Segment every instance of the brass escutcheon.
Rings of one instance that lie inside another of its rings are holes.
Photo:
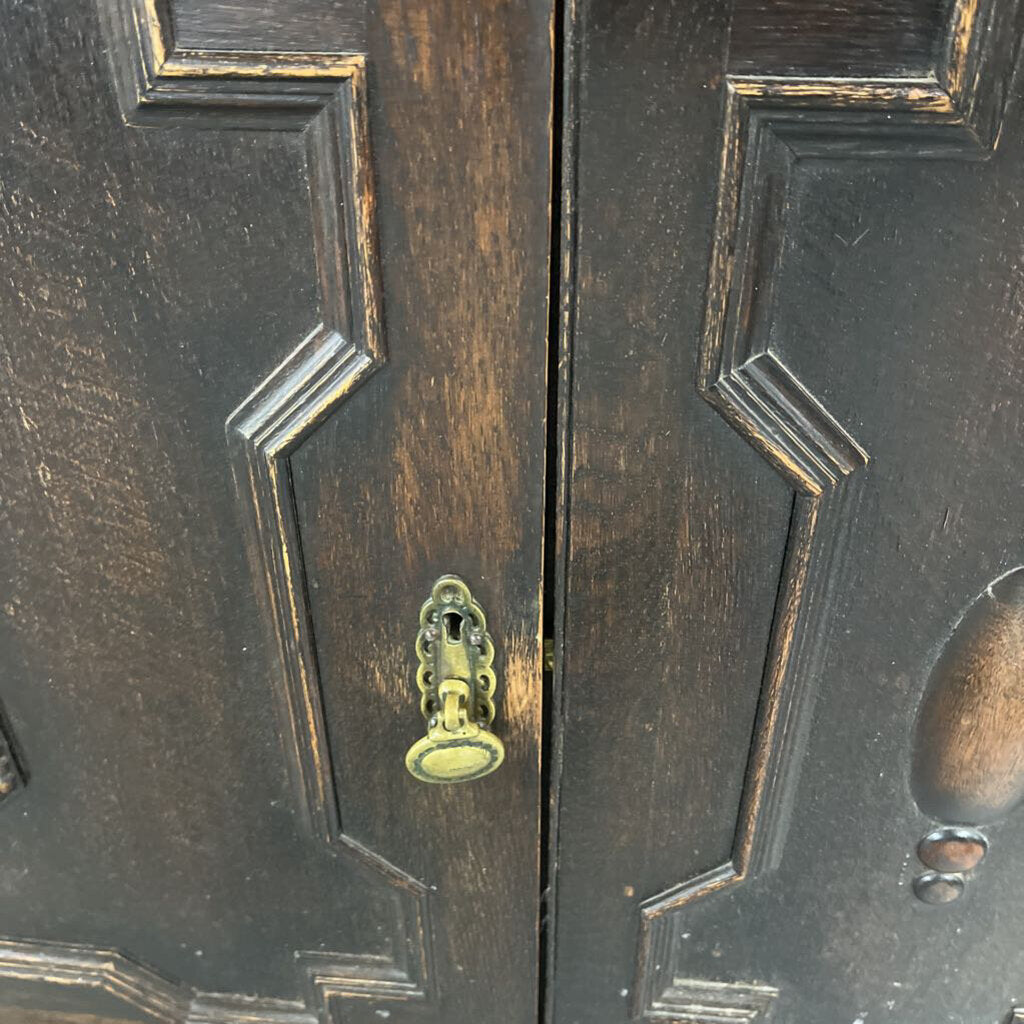
[[[492,667],[494,652],[492,639],[487,631],[485,613],[472,596],[467,585],[458,576],[446,575],[435,582],[429,599],[422,605],[415,648],[418,660],[416,680],[421,696],[420,707],[427,724],[427,734],[412,745],[406,755],[406,767],[415,778],[432,783],[450,783],[477,779],[497,769],[504,759],[504,745],[489,729],[495,715],[494,696],[496,677]]]

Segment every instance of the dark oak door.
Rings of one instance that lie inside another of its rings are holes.
[[[1,695],[6,749],[0,752],[0,1020],[11,1021],[277,1022],[532,1021],[536,1016],[541,713],[540,600],[549,229],[550,4],[329,0],[3,3],[3,141],[0,145]],[[469,786],[427,786],[406,772],[404,752],[425,730],[413,673],[420,606],[444,573],[461,575],[487,614],[498,678],[496,730],[506,745],[502,770]]]
[[[1024,115],[1013,76],[1023,26],[1017,0],[713,0],[430,0],[85,0],[71,5],[7,0],[3,12],[0,208],[0,1021],[10,1024],[532,1024],[787,1022],[1004,1024],[1024,1018],[1019,848],[1024,840],[1024,562],[1021,393],[1024,382]],[[406,771],[406,752],[442,708],[420,700],[421,606],[447,574],[463,579],[487,620],[459,642],[493,653],[495,725],[506,763],[468,785],[429,786]],[[546,692],[540,652],[547,624],[555,674]]]
[[[580,0],[570,14],[565,122],[566,267],[563,405],[569,447],[562,506],[563,574],[560,777],[552,1000],[556,1024],[637,1019],[707,1024],[731,1021],[1004,1024],[1024,1017],[1024,932],[1021,911],[1024,761],[1023,305],[1024,109],[1012,77],[1022,27],[1015,0],[740,3]]]

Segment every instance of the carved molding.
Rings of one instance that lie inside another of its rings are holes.
[[[365,56],[361,54],[225,53],[176,49],[170,12],[165,0],[98,0],[125,122],[131,125],[185,124],[201,128],[238,128],[302,132],[306,143],[315,254],[322,319],[228,417],[225,429],[260,596],[278,643],[286,752],[302,798],[303,817],[313,837],[339,853],[352,854],[392,887],[393,914],[389,937],[390,956],[298,951],[294,954],[305,994],[303,1002],[200,992],[170,980],[119,951],[26,941],[0,940],[0,977],[45,985],[97,990],[165,1024],[329,1024],[340,1019],[339,1002],[354,997],[421,1001],[433,998],[427,887],[343,833],[329,751],[289,463],[290,454],[384,362],[372,182],[367,133]]]
[[[312,833],[328,843],[343,839],[322,705],[320,681],[309,610],[306,575],[299,543],[289,457],[331,413],[384,363],[372,182],[367,131],[365,57],[358,54],[223,53],[175,50],[169,8],[157,0],[102,0],[125,121],[136,126],[181,123],[201,128],[243,128],[302,132],[306,143],[315,257],[322,319],[228,417],[226,427],[232,465],[244,514],[258,589],[278,644],[282,689],[280,694],[290,763],[302,796],[302,807]]]
[[[1019,42],[1016,26],[1017,0],[958,0],[947,36],[945,61],[932,76],[910,79],[821,79],[733,74],[727,77],[719,185],[698,378],[700,392],[800,492],[817,497],[867,461],[865,450],[771,349],[769,331],[772,319],[775,278],[781,256],[791,169],[800,157],[853,158],[981,156],[989,153],[997,141],[1004,102]]]
[[[647,1016],[653,1019],[674,1024],[751,1024],[758,1021],[766,1021],[778,993],[777,989],[767,986],[738,983],[713,982],[691,979],[676,979],[651,1006]]]
[[[360,994],[392,999],[422,998],[419,984],[409,981],[409,966],[383,957],[347,957],[313,952],[296,954],[296,960],[307,994],[303,1002],[197,991],[184,984],[175,982],[117,951],[59,943],[0,941],[0,978],[101,994],[122,1008],[128,1007],[155,1024],[320,1024],[342,1019],[333,1003],[338,999]],[[62,1014],[59,1010],[47,1019],[59,1020]],[[68,1013],[70,1019],[79,1020],[77,1013]]]
[[[846,479],[869,461],[866,450],[771,348],[774,286],[781,261],[792,169],[800,158],[986,157],[996,146],[1021,37],[1019,0],[955,0],[938,68],[923,78],[816,78],[796,76],[730,75],[726,76],[720,175],[697,381],[700,394],[793,486],[796,496],[747,776],[731,859],[654,897],[642,906],[634,1019],[690,1019],[664,1010],[673,1001],[675,952],[681,909],[699,899],[743,883],[778,862],[814,684],[805,662],[827,600],[827,564],[842,541]],[[695,1020],[743,1019],[744,1005],[735,1003],[730,1017]]]
[[[27,779],[15,750],[10,726],[5,717],[0,714],[0,802],[4,801],[25,786]]]

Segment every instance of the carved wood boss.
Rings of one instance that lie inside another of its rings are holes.
[[[1020,38],[1017,0],[956,0],[935,72],[919,77],[863,77],[823,78],[795,75],[730,74],[726,76],[719,183],[697,383],[700,393],[792,486],[797,495],[759,707],[758,721],[731,859],[701,876],[684,881],[644,903],[633,1018],[708,1024],[724,1020],[759,1020],[769,1015],[775,990],[752,985],[707,983],[678,976],[676,957],[684,907],[717,891],[739,885],[778,863],[814,682],[809,651],[827,605],[828,565],[842,539],[847,482],[869,459],[865,449],[771,348],[774,290],[786,229],[787,191],[795,163],[807,158],[985,157],[996,144]],[[704,1000],[692,998],[695,990],[707,991]]]
[[[1006,816],[1024,799],[1024,568],[1018,568],[993,582],[968,609],[945,646],[933,670],[917,721],[912,780],[914,795],[921,810],[938,821],[981,826]]]
[[[977,827],[999,820],[1014,810],[1024,797],[1024,570],[1022,566],[993,581],[968,609],[943,648],[931,674],[916,723],[911,784],[920,811],[946,825],[924,837],[918,847],[918,857],[931,870],[915,879],[915,893],[927,903],[950,903],[960,897],[969,873],[985,856],[988,842]]]

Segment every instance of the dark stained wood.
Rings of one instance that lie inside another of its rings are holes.
[[[2,1009],[0,1013],[0,1023],[5,1024],[105,1024],[105,1019],[89,1014],[56,1014],[43,1011],[37,1011],[18,1009]]]
[[[1015,905],[1024,846],[1022,538],[1024,115],[1015,73],[1024,29],[1024,0],[153,0],[25,1],[5,10],[0,195],[0,1020],[4,1024],[542,1024],[1023,1021],[1024,934]],[[405,753],[424,730],[414,651],[421,603],[444,574],[465,580],[494,637],[495,727],[507,755],[497,772],[463,786],[424,785],[406,772]]]
[[[737,73],[839,77],[876,75],[880,77],[911,76],[930,72],[938,63],[950,5],[946,0],[739,0],[734,4],[730,51],[730,67]]]
[[[563,554],[567,586],[560,648],[563,654],[553,997],[554,1021],[719,1020],[1007,1020],[1022,965],[1019,922],[1004,906],[1019,867],[1020,817],[1003,806],[984,862],[965,874],[931,877],[916,850],[936,824],[918,810],[911,787],[915,720],[933,668],[960,615],[987,583],[1020,565],[1020,417],[1013,395],[1023,374],[1015,286],[1021,123],[1010,84],[1021,37],[1018,4],[741,4],[734,10],[729,57],[717,8],[579,2],[569,51],[580,85],[565,111],[571,197],[565,235],[572,249],[565,320],[567,468]],[[972,770],[1002,779],[1021,751],[1014,711],[967,748]],[[1020,701],[1017,640],[1004,628],[998,702]],[[704,398],[780,473],[766,479],[739,438],[716,434]],[[973,689],[967,735],[999,711]],[[778,481],[797,493],[790,517]]]
[[[181,48],[201,48],[231,51],[256,51],[341,52],[366,53],[369,15],[367,0],[290,0],[285,4],[272,0],[173,0],[174,39]]]
[[[0,1004],[41,1014],[160,1020],[311,1022],[318,1012],[349,1023],[414,1020],[535,1019],[539,869],[540,595],[545,393],[550,107],[550,4],[491,4],[485,12],[412,3],[263,5],[244,26],[237,5],[188,5],[166,12],[176,31],[156,54],[144,7],[102,2],[101,9],[16,7],[4,16],[8,112],[2,149],[2,372],[3,703],[28,786],[10,796],[1,904]],[[497,652],[498,730],[509,753],[500,773],[474,787],[429,790],[406,774],[403,751],[423,731],[413,673],[418,610],[434,577],[458,571],[485,605]],[[306,814],[309,795],[289,779],[289,763],[312,735],[327,784],[322,817]],[[323,723],[289,725],[282,672],[295,663]],[[236,494],[225,428],[247,441]],[[358,391],[341,406],[320,388],[325,382]],[[243,527],[255,508],[260,524],[248,549]],[[149,55],[133,63],[132,31]],[[274,55],[294,48],[318,52],[315,58]],[[294,629],[281,608],[295,598]]]
[[[560,804],[555,882],[554,1021],[619,1021],[632,1010],[642,900],[729,858],[793,502],[791,491],[697,398],[694,385],[714,204],[728,11],[721,4],[580,3],[571,51],[579,78],[579,134],[569,158],[578,178],[566,183],[573,210],[567,241],[576,245],[568,338],[572,362],[568,479]]]
[[[547,208],[549,158],[547,112],[550,101],[550,10],[543,4],[494,4],[483,11],[455,0],[449,4],[388,4],[371,27],[371,137],[377,168],[388,365],[319,431],[293,462],[304,551],[312,574],[312,610],[324,678],[338,680],[337,699],[326,711],[346,831],[437,891],[434,944],[444,1018],[532,1020],[536,1013],[539,756],[541,713],[539,606],[544,459]],[[449,571],[463,577],[486,612],[497,650],[497,731],[506,746],[506,762],[494,775],[459,787],[427,787],[404,772],[404,752],[423,727],[412,672],[417,614],[435,579]],[[475,911],[457,916],[439,912],[448,898]],[[351,687],[364,680],[359,712],[352,714]]]

